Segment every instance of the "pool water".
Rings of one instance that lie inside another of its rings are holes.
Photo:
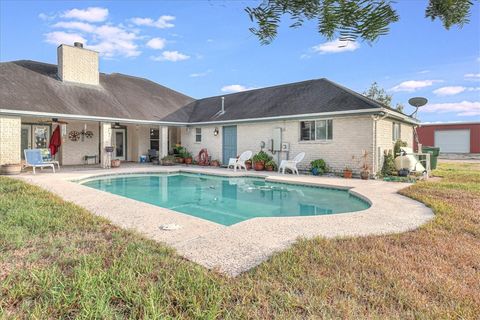
[[[366,209],[371,206],[367,202],[351,194],[346,190],[267,182],[263,179],[247,177],[230,177],[184,173],[176,174],[157,174],[112,176],[81,182],[83,185],[147,203],[170,209],[224,225],[230,225],[256,217],[276,217],[324,215],[358,211]]]

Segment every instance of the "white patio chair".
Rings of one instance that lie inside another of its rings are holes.
[[[25,158],[25,167],[29,167],[29,166],[33,168],[33,173],[36,174],[35,169],[36,168],[38,167],[42,169],[45,167],[51,167],[54,173],[55,173],[55,168],[53,163],[46,163],[44,162],[42,157],[41,150],[37,149],[26,149],[24,150]]]
[[[238,159],[234,158],[230,158],[229,160],[228,167],[233,166],[234,171],[236,172],[237,168],[241,169],[244,168],[246,172],[247,170],[247,168],[245,162],[251,158],[253,154],[253,152],[249,150],[247,150],[240,155]]]
[[[305,156],[305,152],[300,152],[302,153],[297,154],[293,160],[282,160],[279,167],[278,172],[282,171],[283,175],[284,174],[286,169],[290,169],[293,173],[298,175],[299,174],[297,166],[298,162],[299,163],[303,160]]]

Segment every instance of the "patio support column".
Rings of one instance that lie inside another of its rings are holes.
[[[5,164],[20,164],[21,160],[21,154],[24,150],[21,150],[21,117],[0,116],[0,165]]]
[[[159,126],[159,155],[160,159],[168,155],[168,126]]]
[[[108,155],[105,150],[105,147],[113,145],[112,144],[112,138],[111,123],[107,122],[104,122],[100,123],[100,157],[101,163],[103,168],[110,167],[106,164],[108,164]]]

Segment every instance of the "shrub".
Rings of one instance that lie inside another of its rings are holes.
[[[402,147],[406,147],[407,145],[406,141],[398,140],[395,143],[394,148],[394,152],[393,156],[394,158],[399,155],[401,146]]]
[[[384,161],[381,172],[382,176],[387,176],[396,175],[397,171],[396,170],[394,161],[394,157],[392,153],[392,150],[386,151],[388,150],[384,150]]]
[[[318,170],[319,174],[322,174],[326,172],[327,171],[327,167],[326,162],[322,159],[317,159],[312,161],[311,160],[310,166],[311,164],[311,169],[317,168],[316,169]]]

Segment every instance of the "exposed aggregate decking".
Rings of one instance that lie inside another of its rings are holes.
[[[64,168],[55,174],[50,171],[44,171],[35,175],[29,173],[18,176],[22,180],[37,185],[102,217],[106,218],[119,227],[134,230],[150,238],[175,248],[179,254],[192,261],[230,276],[235,276],[263,262],[276,252],[286,249],[299,238],[357,236],[405,232],[416,228],[433,218],[433,212],[423,204],[398,194],[397,191],[410,184],[371,180],[345,179],[333,177],[324,177],[284,175],[268,172],[239,172],[218,168],[190,167],[180,166],[166,167],[147,165],[138,165],[109,170],[101,169]],[[71,181],[109,174],[152,173],[178,172],[178,171],[236,176],[261,176],[272,182],[293,183],[322,186],[348,188],[354,193],[370,202],[372,207],[358,212],[316,216],[260,218],[250,219],[231,226],[225,226],[189,215],[87,187]],[[178,224],[183,228],[173,231],[162,231],[158,226],[171,223]]]

